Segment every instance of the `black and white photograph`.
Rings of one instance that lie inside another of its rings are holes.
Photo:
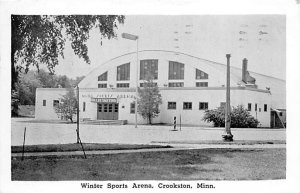
[[[86,8],[82,12],[78,3],[74,12],[46,11],[19,10],[15,7],[3,14],[0,25],[7,28],[1,35],[1,40],[7,40],[1,47],[1,89],[7,96],[2,100],[3,126],[1,133],[1,150],[5,158],[0,162],[5,171],[1,176],[0,192],[40,192],[43,185],[53,191],[132,191],[240,192],[243,186],[243,192],[300,192],[300,187],[295,183],[299,178],[299,165],[299,147],[297,143],[297,118],[299,102],[294,98],[299,95],[292,86],[297,84],[299,69],[293,67],[299,59],[296,53],[300,47],[291,39],[295,33],[290,30],[300,28],[290,18],[297,17],[283,11],[250,13],[244,12],[225,13],[189,12],[164,12],[164,7],[158,12],[151,13],[136,12],[100,10],[88,12]],[[173,2],[153,1],[163,7]],[[185,6],[184,0],[170,7]],[[120,10],[131,5],[119,4]],[[299,8],[297,2],[291,1],[292,5]],[[234,183],[243,183],[235,187]],[[255,184],[261,184],[262,190]],[[279,6],[274,6],[277,11]]]

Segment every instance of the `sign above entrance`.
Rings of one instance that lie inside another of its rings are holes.
[[[91,98],[91,102],[102,103],[117,103],[117,98]]]

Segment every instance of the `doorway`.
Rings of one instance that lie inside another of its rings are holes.
[[[100,120],[118,120],[118,103],[97,103],[97,119]]]

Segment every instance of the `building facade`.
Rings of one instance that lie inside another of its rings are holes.
[[[137,65],[136,53],[130,53],[114,58],[91,71],[79,84],[79,97],[80,119],[85,120],[125,120],[129,123],[135,123],[135,92],[136,86],[142,87],[146,74],[150,72],[153,76],[155,84],[159,87],[162,98],[162,104],[159,106],[160,112],[159,116],[153,120],[153,123],[173,123],[174,116],[181,117],[182,124],[208,126],[212,124],[205,122],[202,119],[206,109],[214,109],[225,104],[226,98],[226,65],[206,60],[182,53],[160,50],[146,50],[139,52],[139,60]],[[252,115],[259,120],[261,127],[270,127],[271,115],[271,110],[276,109],[286,109],[285,102],[285,81],[279,79],[248,71],[248,62],[246,58],[241,63],[241,68],[231,67],[230,79],[231,97],[231,106],[243,105]],[[53,107],[68,90],[61,88],[39,88],[36,92],[36,119],[58,119]],[[138,123],[143,124],[147,122],[140,116],[138,116]]]

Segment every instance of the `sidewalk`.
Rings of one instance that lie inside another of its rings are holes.
[[[169,145],[173,147],[174,148],[156,148],[148,149],[116,150],[103,150],[89,151],[85,151],[86,156],[87,155],[99,155],[112,154],[131,153],[152,152],[176,151],[181,150],[207,149],[222,148],[228,148],[232,149],[237,148],[237,149],[246,148],[254,149],[277,148],[286,148],[286,144],[280,143],[282,144],[254,144],[250,145],[234,144],[180,144],[176,143],[172,144],[166,144],[164,143],[163,145]],[[70,151],[68,152],[50,152],[24,153],[24,157],[29,157],[50,156],[71,156],[73,155],[78,156],[82,155],[83,157],[83,152],[81,151]],[[14,157],[21,157],[23,153],[12,153],[11,156]],[[153,143],[153,145],[161,145],[163,144],[161,143]]]

